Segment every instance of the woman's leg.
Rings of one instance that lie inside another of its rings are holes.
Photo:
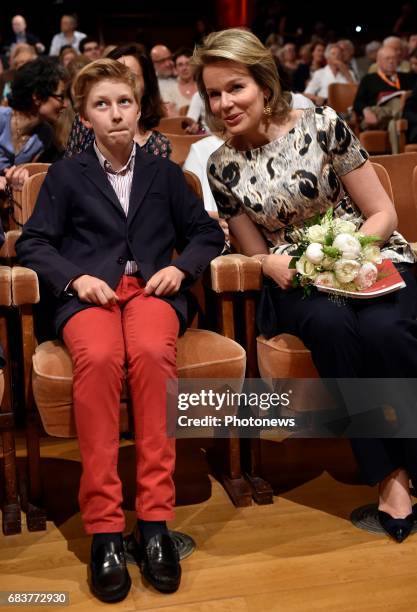
[[[416,378],[417,368],[417,286],[414,276],[408,271],[402,273],[407,287],[383,298],[357,305],[357,314],[366,357],[367,368],[365,372],[366,377],[383,378]],[[417,438],[369,440],[355,440],[356,454],[361,457],[371,483],[380,482],[380,509],[396,517],[406,516],[411,510],[411,503],[409,493],[409,475],[415,480],[417,473]],[[399,414],[399,419],[416,419],[417,415],[413,414],[411,405],[409,410]],[[375,446],[383,446],[383,452],[375,452]],[[387,474],[386,469],[390,462],[392,467],[391,473]],[[381,457],[385,457],[384,463],[380,462]],[[416,429],[413,421],[412,428]]]
[[[73,400],[75,419],[83,469],[80,485],[79,498],[80,507],[85,529],[88,534],[99,533],[122,532],[125,525],[124,515],[121,507],[122,501],[122,489],[117,470],[119,439],[120,398],[125,357],[125,352],[119,305],[110,308],[94,307],[79,312],[69,319],[63,330],[63,338],[73,360]]]

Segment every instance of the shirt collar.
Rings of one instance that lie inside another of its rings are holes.
[[[107,173],[116,174],[122,174],[129,170],[133,168],[134,161],[136,152],[136,146],[134,142],[133,144],[132,151],[126,164],[121,168],[117,171],[113,170],[111,164],[103,155],[99,149],[97,145],[96,140],[94,140],[93,146],[98,159],[101,166]]]

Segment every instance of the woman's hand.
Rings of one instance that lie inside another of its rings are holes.
[[[156,296],[173,295],[179,291],[181,284],[185,277],[185,273],[175,266],[169,266],[160,270],[149,279],[144,290],[145,295],[150,295],[154,294]]]
[[[29,177],[29,173],[27,169],[20,166],[12,166],[5,171],[5,177],[7,182],[13,190],[18,191],[22,191],[24,183],[27,179]]]
[[[263,273],[274,280],[281,289],[285,290],[292,287],[292,280],[296,273],[296,269],[289,269],[288,267],[292,257],[288,255],[268,255],[263,259],[262,266]]]

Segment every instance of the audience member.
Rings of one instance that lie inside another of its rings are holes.
[[[39,37],[32,33],[27,31],[27,24],[25,18],[21,15],[15,15],[12,19],[11,24],[13,33],[7,41],[6,46],[9,50],[10,53],[15,45],[21,43],[25,43],[34,47],[39,55],[45,51],[45,46],[40,42]]]
[[[347,39],[341,39],[337,43],[341,50],[342,54],[342,61],[347,65],[349,69],[353,74],[357,83],[364,74],[360,73],[360,71],[358,64],[354,56],[355,54],[355,49],[354,45],[351,40]]]
[[[171,79],[165,86],[163,95],[161,91],[164,102],[168,102],[170,105],[171,113],[178,115],[181,107],[189,105],[192,97],[197,91],[197,87],[193,75],[193,71],[190,64],[190,60],[192,56],[192,50],[185,48],[181,48],[174,54],[174,64],[177,75],[177,79]]]
[[[71,61],[78,57],[79,54],[77,52],[71,45],[66,45],[61,48],[58,58],[59,58],[59,62],[62,66],[66,68]]]
[[[7,71],[3,72],[0,78],[0,87],[1,97],[3,104],[7,104],[8,96],[10,92],[11,83],[17,70],[25,64],[37,58],[37,54],[35,49],[33,46],[26,43],[18,43],[13,48],[10,55],[9,62],[10,67]]]
[[[395,231],[397,218],[393,204],[382,187],[365,151],[347,125],[329,108],[291,110],[281,94],[280,86],[270,54],[251,33],[236,29],[210,34],[195,52],[196,76],[200,92],[204,95],[208,120],[213,127],[227,129],[230,139],[212,154],[207,164],[210,184],[221,215],[240,244],[242,253],[258,260],[269,288],[269,299],[263,301],[257,321],[261,333],[268,337],[284,333],[297,335],[311,352],[313,361],[321,378],[354,378],[379,377],[383,386],[383,378],[414,376],[417,366],[417,283],[412,271],[415,257],[407,241]],[[351,300],[343,307],[324,293],[315,290],[304,300],[302,287],[293,288],[294,270],[289,263],[299,249],[300,230],[318,214],[324,213],[331,207],[335,218],[350,222],[365,235],[380,236],[383,256],[399,265],[406,287],[391,295],[370,300]],[[409,480],[416,486],[417,468],[417,439],[388,439],[374,437],[352,439],[352,445],[364,480],[371,486],[379,485],[379,520],[382,527],[399,543],[411,533],[414,522]],[[250,96],[238,90],[229,93],[232,81],[243,83]]]
[[[211,260],[220,254],[224,241],[222,232],[204,210],[202,203],[187,187],[181,169],[174,163],[144,155],[133,139],[140,111],[139,86],[132,72],[120,63],[106,58],[88,64],[79,74],[74,84],[74,95],[80,115],[95,131],[94,144],[75,160],[63,160],[49,170],[34,211],[15,247],[21,264],[34,269],[54,297],[55,311],[53,317],[56,333],[61,335],[74,363],[73,405],[82,464],[79,501],[85,532],[92,536],[89,584],[92,593],[100,600],[113,603],[127,597],[131,584],[123,549],[124,514],[121,482],[118,473],[120,399],[126,364],[135,431],[136,451],[135,469],[136,547],[141,570],[148,582],[158,590],[166,593],[176,591],[180,585],[181,571],[178,553],[168,531],[166,521],[174,518],[175,488],[173,478],[175,463],[175,439],[167,435],[166,380],[177,378],[176,357],[177,337],[184,333],[187,323],[186,290],[202,273]],[[109,102],[107,106],[97,106],[103,98]],[[179,256],[172,261],[174,247]]]
[[[361,129],[385,129],[389,121],[399,112],[399,97],[402,91],[412,89],[413,78],[410,74],[397,71],[398,62],[395,50],[390,46],[384,46],[379,49],[377,56],[377,72],[365,75],[361,81],[356,95],[353,107],[361,122]],[[387,95],[399,93],[399,95],[383,103]]]
[[[54,132],[52,127],[56,122],[60,114],[66,105],[65,92],[65,74],[62,68],[50,59],[41,57],[26,64],[17,71],[11,86],[11,92],[9,96],[9,107],[0,107],[0,172],[4,173],[6,169],[16,165],[39,160],[43,156],[44,161],[52,161],[51,157],[45,158],[56,154],[52,149],[54,142]]]
[[[81,40],[79,46],[80,53],[86,57],[89,61],[93,61],[101,57],[101,52],[99,44],[96,38],[91,36],[87,36]]]
[[[324,67],[326,63],[324,55],[325,51],[325,46],[323,42],[317,41],[311,45],[311,58],[309,63],[300,63],[300,64],[294,74],[293,81],[293,91],[298,92],[304,92],[308,83],[316,71]]]
[[[166,101],[166,93],[171,87],[174,76],[174,65],[172,53],[169,48],[164,45],[158,44],[151,49],[150,55],[158,81],[159,88],[163,102],[166,103],[166,114],[171,116],[175,114],[175,108]]]
[[[54,56],[58,56],[62,47],[66,45],[71,45],[79,53],[79,43],[87,35],[76,30],[77,24],[76,16],[67,14],[62,16],[60,24],[60,32],[53,37],[50,48],[49,55]]]
[[[129,67],[139,81],[142,93],[141,106],[141,112],[135,137],[135,141],[141,146],[143,151],[149,154],[164,157],[169,157],[171,150],[171,146],[167,137],[155,129],[163,115],[163,106],[153,65],[149,57],[143,51],[143,46],[133,43],[118,47],[111,51],[108,57],[119,61]],[[82,152],[93,142],[94,135],[91,129],[87,128],[77,115],[74,121],[64,156],[69,157]]]
[[[352,83],[356,82],[353,74],[342,60],[342,53],[339,46],[335,43],[327,45],[325,52],[325,57],[328,63],[325,67],[315,71],[311,80],[304,91],[304,95],[310,98],[315,104],[320,105],[324,104],[328,96],[328,86],[332,83]]]
[[[297,57],[297,52],[296,47],[294,43],[286,43],[280,50],[278,53],[278,58],[280,63],[281,71],[285,76],[284,80],[288,89],[292,90],[294,87],[294,76],[296,71],[300,64],[300,61]]]
[[[405,58],[407,51],[404,47],[401,38],[394,36],[389,36],[383,40],[382,46],[386,48],[390,48],[395,54],[397,62],[397,69],[401,72],[409,72],[409,62]],[[369,73],[373,73],[378,71],[378,66],[376,61],[375,63],[371,65],[368,71]]]

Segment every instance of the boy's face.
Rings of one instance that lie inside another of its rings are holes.
[[[123,148],[129,145],[133,140],[140,115],[140,110],[130,86],[122,81],[106,79],[92,85],[86,100],[82,120],[87,127],[93,129],[97,143],[103,145],[110,150]]]

